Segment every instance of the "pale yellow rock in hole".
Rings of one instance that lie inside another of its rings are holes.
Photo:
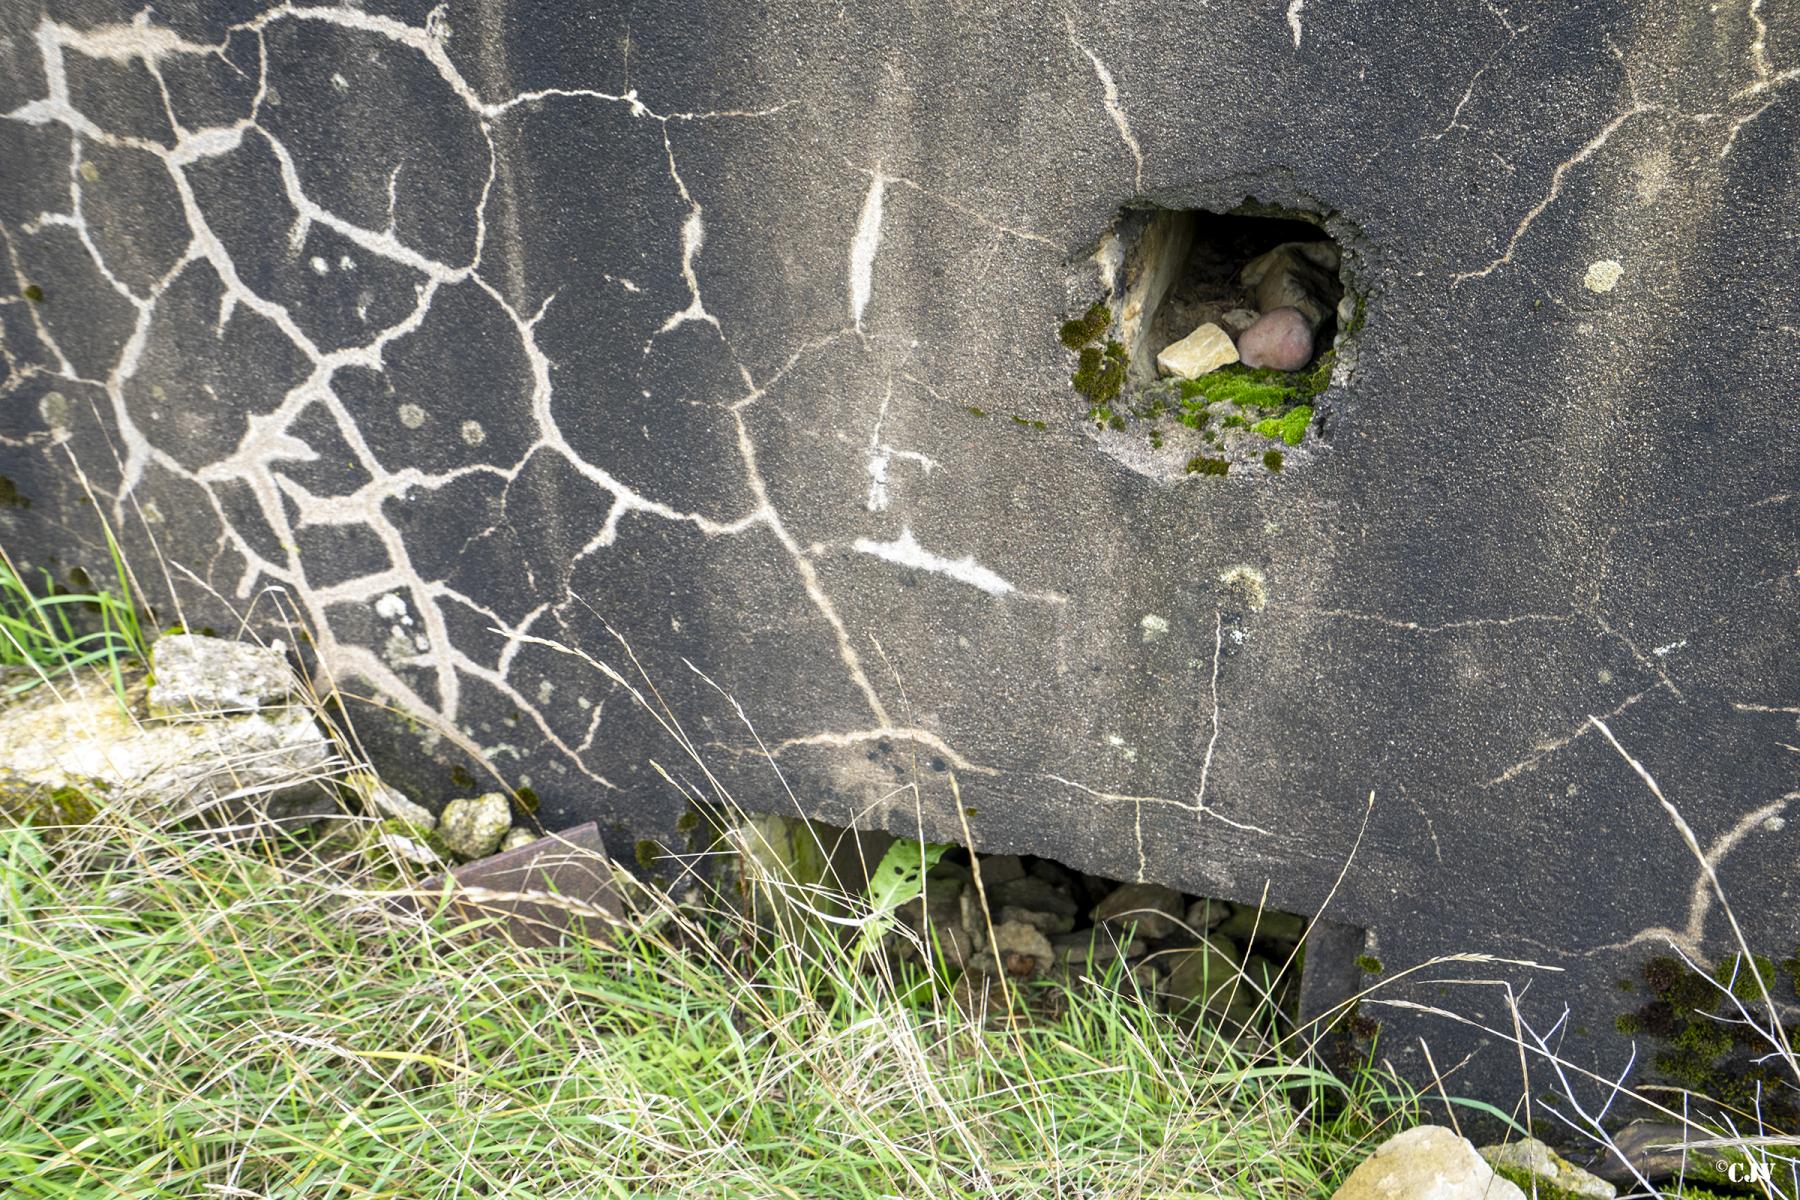
[[[1238,362],[1239,355],[1232,338],[1218,325],[1210,322],[1201,325],[1184,338],[1164,348],[1156,357],[1159,373],[1185,379],[1196,378],[1222,366]]]

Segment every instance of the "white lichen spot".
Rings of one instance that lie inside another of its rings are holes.
[[[484,443],[487,435],[482,427],[476,420],[466,420],[461,424],[459,432],[462,440],[470,447],[477,447]]]
[[[398,593],[387,593],[378,598],[374,605],[375,612],[384,619],[410,623],[411,619],[405,599]]]
[[[1262,571],[1250,565],[1240,564],[1229,568],[1220,574],[1219,580],[1229,590],[1235,593],[1250,611],[1261,611],[1266,607],[1267,599],[1266,577]]]
[[[1596,673],[1597,682],[1603,685],[1613,682],[1614,677],[1612,672],[1608,669],[1604,668],[1599,668]]]
[[[539,703],[548,703],[554,691],[554,685],[552,681],[548,680],[541,680],[538,686],[537,692]]]
[[[356,262],[348,255],[346,254],[341,256],[338,264],[340,269],[346,271],[351,271],[356,269]]]
[[[1141,638],[1142,642],[1149,642],[1164,636],[1169,632],[1170,626],[1166,618],[1156,614],[1145,614],[1140,620]]]
[[[330,269],[330,265],[324,257],[315,255],[310,259],[310,265],[315,272],[321,275],[327,274]]]
[[[1292,34],[1294,45],[1297,50],[1301,44],[1303,33],[1301,14],[1305,6],[1305,0],[1291,0],[1286,11],[1286,19]]]
[[[1787,823],[1785,818],[1777,815],[1767,818],[1763,823],[1764,830],[1770,832],[1778,832],[1785,828]]]
[[[79,169],[80,176],[85,182],[94,183],[100,179],[100,173],[96,165],[91,161],[83,161]]]
[[[1587,269],[1583,282],[1584,286],[1590,291],[1603,294],[1612,291],[1622,277],[1623,267],[1617,260],[1605,259],[1592,262]]]
[[[420,406],[409,402],[401,404],[398,408],[397,415],[401,424],[408,429],[419,429],[425,421],[427,414]]]
[[[1119,751],[1122,757],[1129,761],[1135,761],[1137,754],[1136,749],[1126,744],[1125,740],[1120,735],[1110,734],[1105,738],[1108,744]]]
[[[1686,647],[1688,643],[1685,638],[1653,649],[1652,653],[1658,657],[1665,657],[1672,652],[1678,649]]]
[[[69,417],[70,403],[66,395],[58,391],[52,390],[44,394],[40,399],[38,405],[40,415],[46,425],[57,435],[66,435],[69,427]]]
[[[334,73],[331,78],[331,82],[334,88],[341,92],[348,91],[350,86],[349,82],[343,74],[339,73]]]

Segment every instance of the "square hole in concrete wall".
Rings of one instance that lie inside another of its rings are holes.
[[[1103,295],[1059,330],[1062,342],[1077,356],[1071,380],[1086,407],[1084,415],[1103,448],[1135,469],[1167,479],[1195,475],[1223,478],[1235,467],[1275,474],[1316,429],[1320,395],[1348,371],[1352,337],[1360,325],[1360,302],[1347,282],[1344,254],[1325,227],[1300,216],[1248,204],[1230,212],[1154,208],[1126,210],[1103,239],[1094,261]]]

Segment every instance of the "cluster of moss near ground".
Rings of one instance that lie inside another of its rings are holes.
[[[1328,349],[1306,370],[1290,372],[1232,364],[1191,380],[1161,381],[1135,392],[1128,407],[1121,403],[1128,356],[1122,344],[1112,339],[1099,342],[1111,322],[1111,311],[1103,302],[1096,302],[1080,317],[1065,322],[1058,331],[1061,342],[1078,356],[1070,384],[1090,403],[1086,418],[1099,427],[1124,431],[1129,417],[1152,423],[1166,416],[1199,432],[1215,448],[1221,447],[1224,431],[1240,427],[1291,447],[1300,444],[1315,413],[1311,401],[1329,386],[1336,359],[1336,349]],[[1229,471],[1229,459],[1202,453],[1188,460],[1188,473],[1222,476]],[[1272,473],[1282,470],[1284,455],[1273,447],[1263,455],[1263,465]],[[1160,448],[1164,436],[1154,425],[1147,434],[1153,448]]]
[[[1652,999],[1616,1020],[1620,1032],[1657,1043],[1652,1068],[1673,1082],[1744,1112],[1758,1112],[1771,1131],[1800,1132],[1800,1106],[1794,1099],[1791,1081],[1778,1072],[1779,1063],[1770,1059],[1769,1029],[1743,1021],[1726,992],[1753,1015],[1763,1014],[1763,994],[1800,996],[1800,952],[1800,948],[1778,965],[1765,955],[1730,955],[1721,960],[1709,980],[1672,955],[1653,956],[1641,967],[1640,978]],[[1800,1026],[1790,1025],[1778,1030],[1790,1045],[1800,1045]],[[1637,981],[1620,980],[1622,990],[1637,992]]]

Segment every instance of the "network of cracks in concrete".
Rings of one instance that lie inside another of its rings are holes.
[[[1104,237],[1094,259],[1101,296],[1062,325],[1059,338],[1075,357],[1071,380],[1100,448],[1141,473],[1170,480],[1276,474],[1311,455],[1322,441],[1322,393],[1348,378],[1362,316],[1361,301],[1349,284],[1344,250],[1322,225],[1248,202],[1232,212],[1154,208],[1126,210]]]

